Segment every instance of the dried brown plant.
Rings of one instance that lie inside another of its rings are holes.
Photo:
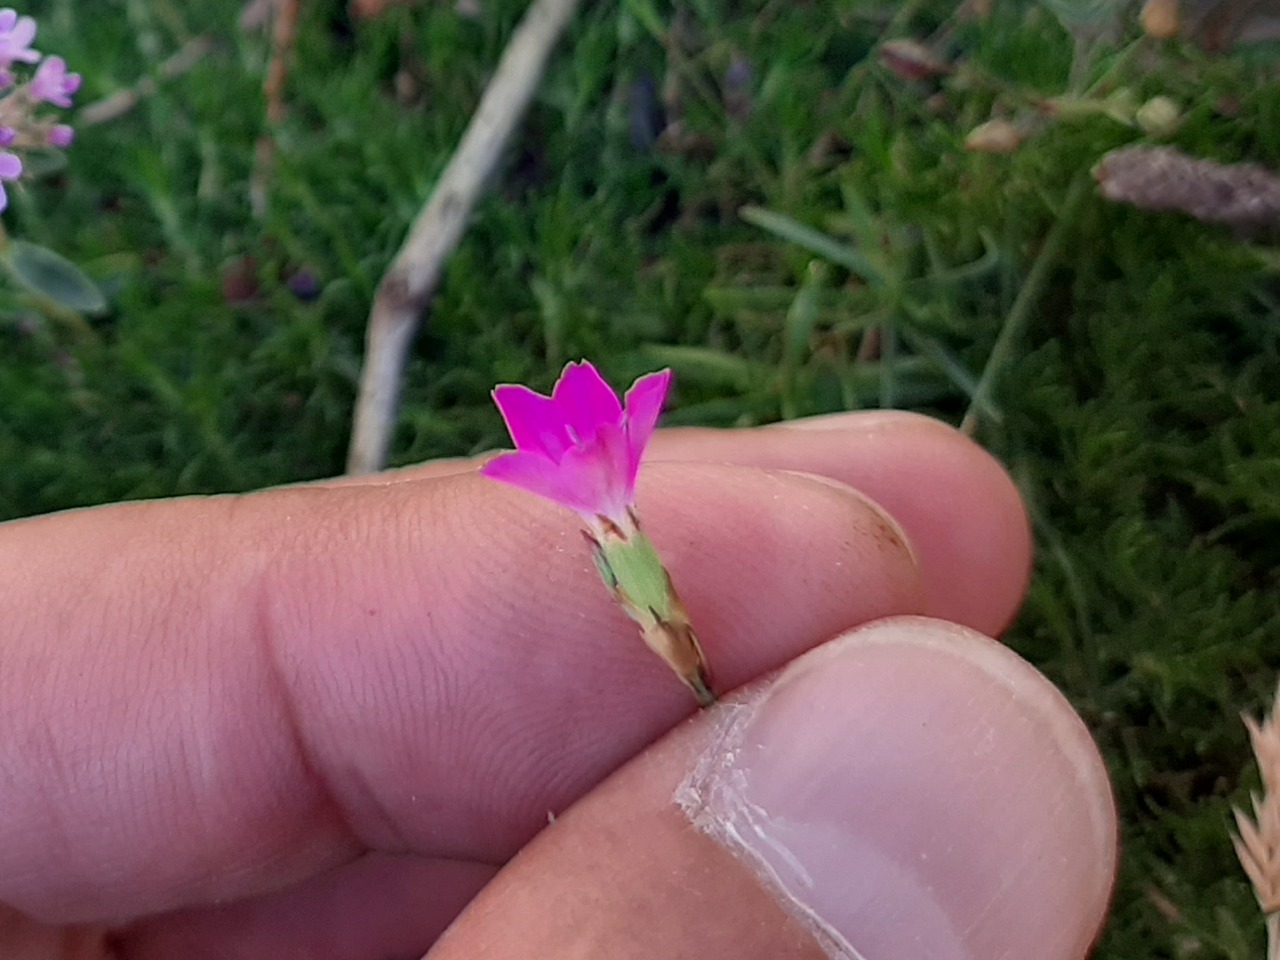
[[[1103,156],[1093,171],[1100,193],[1110,201],[1127,203],[1144,210],[1170,210],[1183,212],[1205,222],[1226,224],[1245,237],[1270,233],[1280,230],[1280,176],[1256,164],[1242,163],[1225,164],[1190,156],[1168,146],[1134,145],[1113,150]]]
[[[1252,884],[1261,909],[1265,917],[1268,937],[1268,960],[1280,960],[1280,709],[1280,689],[1271,711],[1260,723],[1246,714],[1242,718],[1249,732],[1252,748],[1260,770],[1263,787],[1261,794],[1252,794],[1253,819],[1238,808],[1233,808],[1238,833],[1231,837],[1241,863]]]

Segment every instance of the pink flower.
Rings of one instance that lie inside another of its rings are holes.
[[[15,10],[8,8],[0,9],[0,67],[7,67],[15,61],[34,63],[39,61],[41,55],[36,51],[29,48],[36,33],[36,21],[28,16],[19,17]]]
[[[633,504],[636,479],[643,452],[656,426],[671,379],[670,369],[640,377],[626,394],[625,407],[590,362],[568,363],[548,398],[522,385],[501,385],[492,392],[517,449],[497,456],[480,469],[485,476],[529,491],[573,510],[594,525],[600,516],[620,527],[629,527],[628,508]]]
[[[7,207],[8,199],[3,184],[3,180],[16,180],[22,175],[23,165],[19,157],[12,153],[6,152],[0,152],[0,212]]]
[[[47,134],[46,141],[50,146],[61,148],[69,147],[73,141],[75,132],[71,126],[64,124],[58,124],[49,129]]]
[[[65,108],[72,107],[70,96],[77,91],[81,83],[81,75],[74,73],[67,73],[65,61],[61,57],[51,56],[44,59],[39,65],[29,84],[29,91],[32,98]]]

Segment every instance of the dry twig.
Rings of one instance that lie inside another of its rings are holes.
[[[1233,808],[1238,834],[1232,836],[1233,844],[1242,865],[1252,884],[1266,923],[1268,938],[1268,960],[1280,960],[1280,715],[1274,703],[1271,712],[1261,723],[1246,715],[1242,719],[1248,729],[1253,750],[1260,770],[1263,787],[1262,795],[1254,794],[1252,800],[1254,820],[1237,808]]]
[[[465,133],[408,236],[379,284],[368,321],[365,356],[347,466],[349,475],[376,471],[385,464],[405,359],[421,317],[430,304],[446,262],[460,240],[470,214],[499,159],[505,145],[536,90],[551,51],[577,7],[580,0],[533,0],[504,52]]]
[[[183,45],[179,50],[159,64],[152,76],[144,77],[133,85],[86,105],[79,112],[76,122],[82,127],[113,121],[134,108],[142,99],[155,93],[158,87],[157,79],[168,80],[186,73],[199,63],[213,48],[213,41],[207,36],[201,35],[193,38]]]
[[[250,187],[251,208],[256,216],[261,217],[266,213],[268,184],[273,170],[276,150],[275,131],[284,118],[286,111],[284,93],[301,4],[300,0],[276,0],[271,40],[271,51],[263,86],[266,124],[256,143],[254,168],[251,176]]]

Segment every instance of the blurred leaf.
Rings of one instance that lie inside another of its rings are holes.
[[[644,349],[646,353],[657,361],[671,366],[677,374],[708,384],[728,385],[743,392],[769,380],[770,369],[767,365],[755,363],[747,359],[710,348],[691,346],[663,345],[652,345]]]
[[[651,0],[624,0],[623,6],[643,27],[650,34],[651,38],[661,43],[665,41],[667,29],[662,17]]]
[[[23,155],[23,175],[35,178],[46,176],[65,170],[68,165],[67,155],[64,150],[50,149],[32,149]]]
[[[1119,17],[1124,5],[1116,0],[1041,0],[1042,5],[1050,10],[1068,32],[1073,32],[1084,29],[1100,29],[1110,25]]]
[[[31,292],[48,299],[60,307],[79,313],[98,314],[106,311],[107,303],[97,285],[75,264],[48,248],[21,240],[12,240],[4,251],[4,264],[13,278]]]
[[[868,282],[880,286],[886,281],[883,273],[868,257],[851,246],[785,215],[761,207],[747,206],[741,209],[740,214],[744,220],[773,234],[823,257],[835,264],[847,268]]]
[[[826,264],[818,259],[810,262],[803,281],[786,313],[782,361],[780,370],[784,417],[790,419],[798,415],[798,400],[796,388],[797,373],[810,352],[810,343],[817,320],[819,309],[818,301],[828,272]]]
[[[932,361],[946,376],[949,381],[970,401],[979,403],[983,413],[999,424],[1003,419],[999,409],[989,399],[977,398],[977,379],[955,355],[935,339],[904,326],[899,331],[906,343],[916,352]]]
[[[811,261],[803,282],[794,297],[786,316],[783,367],[791,371],[802,362],[807,352],[818,314],[818,300],[826,279],[827,269],[821,261]]]

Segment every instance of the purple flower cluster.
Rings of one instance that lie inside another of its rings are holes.
[[[66,148],[75,137],[72,127],[36,113],[42,103],[62,108],[72,107],[71,98],[81,84],[81,75],[67,72],[65,60],[56,56],[45,57],[30,46],[38,30],[35,20],[29,16],[21,16],[10,7],[0,10],[0,212],[8,205],[3,181],[19,179],[23,172],[22,151],[44,147]],[[12,70],[15,64],[35,65],[34,73],[23,83]]]

